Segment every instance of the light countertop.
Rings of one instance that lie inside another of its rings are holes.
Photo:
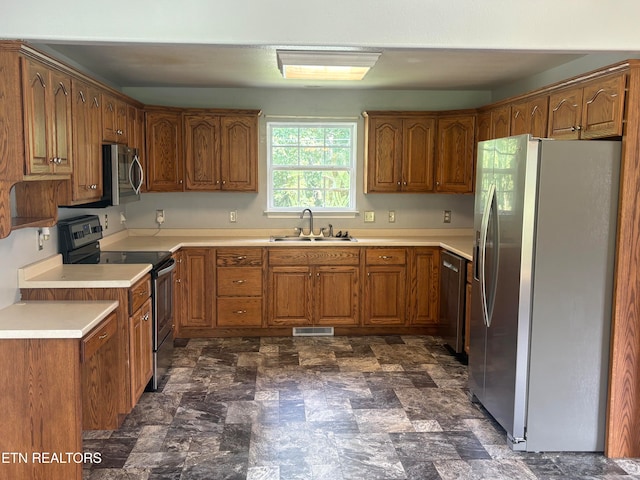
[[[42,261],[18,269],[18,288],[128,288],[132,286],[151,270],[151,264],[77,264],[71,265],[62,263],[62,255],[56,255]]]
[[[26,339],[81,338],[89,332],[118,307],[118,301],[41,301],[19,302],[0,310],[0,339]]]
[[[269,233],[260,233],[244,230],[197,230],[167,229],[162,231],[154,230],[130,230],[102,239],[101,244],[102,251],[176,251],[183,247],[230,247],[251,246],[319,248],[319,246],[332,248],[347,247],[392,246],[439,246],[472,261],[473,237],[471,230],[403,230],[392,233],[382,230],[372,230],[352,231],[351,235],[356,238],[357,242],[328,242],[320,244],[312,242],[271,242]],[[284,233],[275,232],[279,235]]]

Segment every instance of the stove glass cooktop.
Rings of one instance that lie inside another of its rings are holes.
[[[167,258],[171,256],[171,252],[143,251],[120,251],[106,252],[104,251],[100,253],[100,264],[151,264],[155,267]]]

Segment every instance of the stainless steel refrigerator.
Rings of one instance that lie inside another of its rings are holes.
[[[604,443],[609,357],[609,348],[620,158],[620,141],[566,141],[538,139],[523,135],[478,143],[474,229],[475,235],[469,365],[469,391],[507,432],[507,441],[512,449],[524,451],[603,451]]]

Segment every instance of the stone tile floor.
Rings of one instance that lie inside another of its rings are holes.
[[[512,452],[506,445],[504,433],[480,407],[470,402],[466,393],[467,369],[441,345],[440,338],[425,336],[390,336],[382,337],[312,337],[201,339],[185,341],[175,351],[174,364],[158,392],[146,392],[118,431],[84,432],[84,451],[101,452],[102,462],[84,470],[84,479],[94,480],[131,479],[202,480],[233,479],[261,480],[496,479],[568,480],[573,479],[640,479],[640,459],[610,460],[599,454],[572,453],[568,454]]]

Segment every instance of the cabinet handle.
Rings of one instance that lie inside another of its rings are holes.
[[[233,312],[236,314],[245,314],[248,312],[245,310],[238,310]]]
[[[146,314],[142,316],[142,320],[147,321],[149,320],[149,313],[146,313]]]
[[[320,273],[318,271],[316,274],[316,277],[320,278],[318,277],[320,277]]]
[[[148,296],[148,293],[145,291],[141,291],[143,292],[139,292],[138,294],[140,297],[147,296]]]
[[[407,183],[406,180],[405,182],[404,180],[403,185],[405,185],[406,187]]]
[[[223,180],[222,183],[224,186],[226,183],[226,181]]]
[[[178,183],[181,184],[183,184],[183,180],[181,178]]]
[[[399,182],[398,180],[397,185],[400,186],[401,184],[400,180]]]
[[[95,98],[94,96],[93,101],[94,105],[99,108],[100,107],[99,102],[96,96]]]
[[[100,334],[99,339],[101,339],[101,340],[106,338],[108,335],[108,333],[105,333],[101,335]]]
[[[215,184],[217,185],[220,184],[220,180],[216,180]]]
[[[247,258],[247,256],[237,256],[236,259],[239,260],[243,260]]]
[[[393,256],[382,255],[378,257],[380,258],[378,259],[387,260],[394,258],[393,257]]]
[[[39,72],[35,74],[37,75],[36,76],[39,81],[40,85],[41,83],[42,88],[46,88],[46,84],[45,84],[44,80]]]
[[[62,90],[64,95],[67,96],[68,96],[68,92],[63,82],[59,82],[59,84]]]
[[[176,282],[177,283],[181,283],[181,279],[177,279]]]
[[[86,103],[86,100],[83,92],[81,91],[80,90],[79,95],[80,99],[82,103]]]
[[[246,282],[245,280],[233,280],[233,282],[231,283],[238,284],[242,284]]]
[[[119,129],[117,130],[116,131],[117,135],[121,135],[123,134],[123,130]]]
[[[572,126],[571,129],[572,132],[579,131],[581,130],[581,126],[579,125],[575,126]]]

